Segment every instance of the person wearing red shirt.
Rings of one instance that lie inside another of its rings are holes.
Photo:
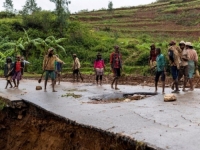
[[[98,86],[98,80],[100,77],[100,85],[102,85],[102,78],[105,68],[105,64],[103,58],[102,60],[102,56],[99,52],[97,55],[97,58],[94,62],[94,68],[96,75],[96,82]]]
[[[120,90],[117,88],[118,82],[118,80],[121,75],[122,63],[122,56],[120,52],[119,51],[119,46],[115,46],[115,48],[114,46],[115,52],[111,53],[110,58],[110,60],[111,68],[114,74],[114,78],[111,84],[111,88],[114,88],[113,85],[115,82],[115,90]]]
[[[21,74],[23,67],[24,69],[24,64],[25,63],[21,62],[21,59],[19,55],[17,56],[17,60],[14,64],[14,70],[13,81],[16,88],[18,88],[19,84],[19,82],[21,79],[22,74]],[[16,83],[15,79],[16,81],[17,79],[17,85]]]

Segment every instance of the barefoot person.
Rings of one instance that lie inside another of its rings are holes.
[[[14,74],[12,78],[13,78],[13,81],[16,88],[20,87],[19,86],[19,82],[21,79],[22,74],[21,74],[23,67],[24,69],[24,64],[25,63],[21,62],[21,58],[19,54],[17,57],[16,63],[15,61],[14,66]],[[17,83],[16,85],[16,81],[17,79]]]
[[[60,85],[61,75],[62,67],[62,63],[61,63],[57,61],[55,61],[55,70],[56,76],[55,85],[56,83],[57,78],[58,80],[58,85]],[[59,58],[57,54],[56,56]]]
[[[197,67],[198,61],[198,57],[197,53],[193,48],[192,44],[190,42],[186,42],[186,47],[188,54],[188,76],[190,85],[190,89],[188,90],[192,91],[194,90],[193,83],[193,75],[195,71],[195,67]]]
[[[151,73],[151,75],[154,69],[155,71],[156,65],[156,57],[157,57],[155,44],[152,44],[150,47],[150,51],[149,60],[149,64]]]
[[[4,66],[4,76],[5,76],[7,81],[5,89],[7,89],[7,88],[9,84],[11,89],[13,87],[11,81],[13,75],[14,63],[13,65],[12,60],[9,56],[6,60],[6,64]]]
[[[52,81],[52,91],[54,92],[58,92],[55,89],[55,83],[54,85],[55,81],[55,61],[59,62],[63,64],[64,62],[58,58],[58,57],[53,54],[54,53],[52,48],[51,47],[48,51],[48,54],[44,57],[43,64],[43,70],[47,71],[46,72],[45,81],[45,85],[43,86],[45,86],[44,90],[46,93],[46,88],[49,75]]]
[[[111,53],[110,58],[111,70],[113,71],[114,75],[114,76],[113,80],[111,84],[111,88],[114,88],[113,85],[115,84],[115,90],[119,90],[117,86],[118,84],[118,80],[121,75],[122,63],[122,56],[119,51],[119,46],[115,46],[115,48],[114,46],[115,52]]]
[[[96,76],[96,83],[98,86],[98,82],[100,78],[100,85],[102,85],[102,78],[105,68],[105,64],[103,58],[102,60],[102,56],[99,52],[97,55],[97,58],[94,63],[94,68]]]
[[[171,67],[171,71],[173,80],[172,85],[172,91],[173,89],[172,93],[177,93],[179,92],[178,81],[178,74],[180,66],[181,61],[180,58],[180,54],[179,52],[181,51],[179,47],[177,47],[175,42],[173,41],[172,40],[169,44],[168,53],[169,62]],[[174,90],[174,86],[175,86],[175,90]]]
[[[165,89],[165,59],[163,55],[162,53],[161,55],[161,50],[160,48],[156,48],[156,52],[157,56],[156,61],[157,66],[156,64],[156,69],[155,84],[155,91],[157,94],[157,87],[159,79],[160,75],[161,76],[162,86],[162,92],[164,95]]]
[[[185,90],[188,79],[188,51],[186,49],[184,40],[183,42],[182,40],[179,44],[180,49],[182,50],[181,57],[181,61],[178,77],[178,81],[179,83],[182,77],[183,79],[183,87],[182,91],[187,91]]]
[[[80,66],[80,62],[76,54],[73,54],[73,68],[72,66],[73,70],[73,82],[75,82],[75,77],[77,82],[78,82],[78,78]]]

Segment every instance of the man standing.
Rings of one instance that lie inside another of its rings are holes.
[[[173,90],[172,93],[177,93],[179,92],[178,81],[178,74],[180,66],[181,61],[180,58],[180,51],[181,51],[179,47],[177,47],[175,42],[173,41],[172,40],[169,44],[168,52],[169,64],[170,62],[172,77],[173,77],[172,90]],[[174,90],[174,86],[175,86],[175,90]]]
[[[149,63],[151,71],[151,75],[156,66],[156,57],[157,57],[155,44],[153,44],[150,46],[150,50]]]
[[[22,70],[22,75],[23,77],[23,73],[27,70],[25,70],[27,64],[29,64],[31,63],[27,61],[23,58],[25,57],[21,57],[21,62],[25,63],[24,64],[24,68]]]
[[[156,48],[156,55],[157,53],[156,64],[157,64],[156,69],[155,84],[155,92],[157,92],[157,87],[159,79],[160,75],[161,76],[162,86],[162,92],[164,95],[165,89],[165,59],[163,55],[162,53],[161,55],[161,50],[160,48]]]
[[[73,54],[73,82],[75,82],[75,77],[76,75],[76,80],[78,83],[78,80],[79,70],[81,66],[80,67],[80,62],[76,54]]]
[[[119,52],[119,46],[115,46],[115,48],[114,46],[115,52],[111,53],[110,58],[110,60],[111,68],[114,74],[114,78],[111,84],[111,88],[114,88],[113,85],[115,82],[115,90],[119,90],[117,86],[118,84],[118,80],[121,75],[122,63],[122,56]]]
[[[199,67],[198,66],[198,56],[196,50],[194,50],[192,44],[190,42],[186,42],[186,47],[188,54],[188,76],[190,85],[190,89],[188,90],[192,91],[194,90],[193,81],[193,75],[195,71],[195,68]]]
[[[183,41],[182,40],[179,44],[180,49],[182,50],[181,57],[181,61],[180,68],[178,76],[178,80],[179,82],[184,75],[183,87],[182,91],[185,91],[185,89],[188,79],[188,52],[185,47],[185,42]]]
[[[14,64],[14,70],[13,81],[15,86],[14,87],[18,88],[19,86],[19,81],[21,80],[22,72],[23,67],[24,69],[24,64],[25,63],[21,62],[20,55],[17,55],[17,60]],[[17,79],[17,85],[16,83],[15,79],[16,81]]]
[[[57,57],[58,56],[53,55],[53,50],[51,47],[48,51],[48,54],[44,57],[43,64],[43,70],[47,71],[46,72],[45,81],[45,86],[44,90],[46,93],[46,88],[49,75],[50,76],[52,81],[52,87],[53,91],[52,89],[53,92],[58,92],[55,89],[55,61],[59,62],[63,64],[64,62]]]

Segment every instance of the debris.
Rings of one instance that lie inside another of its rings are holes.
[[[40,86],[36,86],[36,90],[42,90],[42,87]]]
[[[176,101],[176,96],[173,94],[165,94],[164,99],[165,102]]]
[[[130,99],[125,99],[124,102],[130,102],[132,100]]]

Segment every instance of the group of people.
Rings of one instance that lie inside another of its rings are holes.
[[[8,57],[6,60],[6,62],[4,66],[4,76],[5,76],[7,81],[5,89],[7,89],[8,85],[10,85],[10,88],[15,87],[13,88],[18,88],[21,78],[22,80],[22,76],[24,72],[24,68],[26,64],[29,64],[29,62],[25,60],[24,61],[24,57],[21,57],[19,54],[16,58],[16,60],[13,64],[11,57]],[[13,81],[14,85],[14,87],[11,82]]]
[[[173,81],[171,85],[172,91],[173,89],[172,93],[179,93],[179,83],[182,78],[183,78],[183,87],[182,91],[193,91],[194,89],[193,80],[193,76],[195,72],[195,69],[198,69],[198,56],[196,50],[195,51],[191,42],[187,42],[181,41],[177,47],[176,42],[172,41],[169,44],[169,46],[167,56],[171,70],[171,74],[173,79]],[[166,69],[166,65],[165,58],[163,54],[161,54],[161,50],[160,48],[156,48],[154,44],[151,45],[149,64],[150,63],[150,68],[156,68],[155,83],[155,92],[157,92],[158,81],[161,76],[162,86],[162,91],[164,94],[165,90],[165,85]],[[190,89],[186,90],[186,85],[188,81],[190,85]]]
[[[193,77],[195,70],[198,66],[198,57],[197,53],[193,48],[192,43],[188,42],[181,41],[177,47],[176,42],[170,41],[167,56],[170,65],[171,73],[173,80],[171,87],[173,89],[172,93],[179,93],[179,82],[183,77],[183,91],[186,91],[186,85],[189,80],[190,87],[189,90],[192,91],[194,90]],[[58,79],[58,84],[60,84],[61,73],[62,69],[62,65],[66,63],[59,59],[58,55],[54,55],[54,49],[50,48],[44,58],[43,63],[43,71],[46,73],[45,78],[44,87],[44,91],[46,91],[47,83],[49,76],[52,81],[52,91],[55,92],[57,91],[55,89],[56,79]],[[164,94],[165,90],[166,66],[165,56],[161,53],[161,49],[154,46],[156,45],[152,43],[150,52],[149,63],[151,68],[156,68],[155,79],[155,93],[158,89],[158,83],[160,76],[162,83],[162,91]],[[11,82],[13,79],[14,87],[18,88],[20,79],[22,78],[24,68],[27,61],[25,61],[23,57],[17,56],[16,58],[16,62],[12,63],[12,60],[9,56],[6,60],[6,63],[4,69],[4,75],[7,81],[6,88],[10,85],[11,89],[13,86]],[[121,75],[122,63],[122,56],[119,50],[119,46],[114,46],[114,51],[110,55],[110,64],[111,70],[113,74],[113,79],[111,83],[111,88],[119,91],[118,84],[118,80]],[[105,69],[105,63],[100,53],[98,53],[95,61],[94,62],[94,69],[96,76],[96,85],[102,85],[102,80]],[[81,75],[79,70],[81,66],[78,58],[76,54],[73,54],[73,82],[78,81],[79,76]]]

